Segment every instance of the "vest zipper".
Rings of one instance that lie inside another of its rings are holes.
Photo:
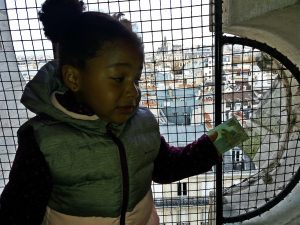
[[[128,167],[126,154],[125,149],[123,144],[119,138],[115,136],[109,128],[107,128],[107,132],[114,142],[118,147],[120,159],[122,174],[122,180],[123,194],[122,192],[123,198],[121,211],[120,220],[120,225],[125,225],[126,213],[128,205],[129,193],[129,182]]]

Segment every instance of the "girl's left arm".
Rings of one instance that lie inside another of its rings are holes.
[[[26,224],[35,225],[40,225],[42,222],[52,187],[52,181],[49,169],[43,155],[38,146],[34,138],[33,131],[30,127],[19,135],[19,144],[9,177],[9,181],[5,187],[0,197],[0,221],[1,225],[22,225]]]
[[[158,155],[154,162],[153,181],[162,184],[169,183],[180,180],[184,178],[188,177],[209,171],[212,167],[214,165],[222,160],[221,156],[217,152],[216,148],[210,139],[207,135],[202,135],[199,139],[184,147],[174,147],[169,145],[165,140],[163,136],[161,136],[161,141],[160,150]]]

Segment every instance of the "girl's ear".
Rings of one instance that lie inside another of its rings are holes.
[[[64,83],[72,92],[76,92],[80,90],[81,86],[81,75],[79,69],[71,65],[67,64],[62,66],[62,76]]]

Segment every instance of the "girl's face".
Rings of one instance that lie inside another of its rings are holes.
[[[108,44],[101,50],[101,54],[87,61],[85,69],[80,71],[80,89],[78,93],[79,97],[94,110],[94,111],[99,117],[108,122],[112,122],[117,124],[121,124],[125,122],[133,115],[139,104],[140,94],[138,83],[140,79],[143,63],[142,51],[128,42],[129,41],[116,41]]]

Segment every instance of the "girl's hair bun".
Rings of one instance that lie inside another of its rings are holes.
[[[84,10],[84,2],[77,0],[46,0],[43,4],[41,10],[38,14],[41,22],[43,23],[45,36],[50,39],[54,43],[60,42],[66,34],[70,31],[71,27],[76,26],[76,22],[77,20]]]

